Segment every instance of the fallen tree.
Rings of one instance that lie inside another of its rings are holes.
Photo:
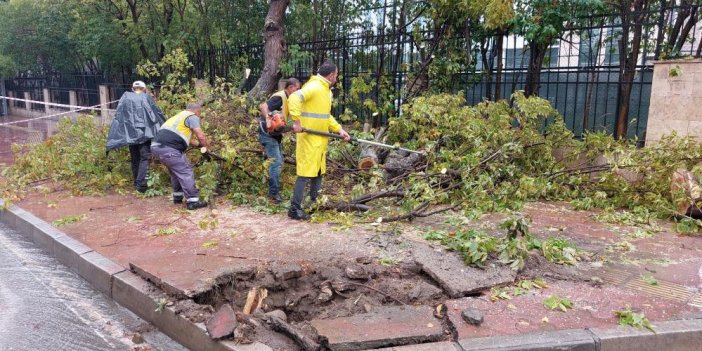
[[[575,139],[555,109],[546,100],[517,93],[509,101],[485,102],[469,107],[460,95],[442,94],[417,97],[402,107],[403,115],[376,129],[353,120],[347,123],[354,136],[421,150],[422,154],[407,153],[332,141],[328,154],[328,172],[324,183],[327,190],[315,206],[317,221],[336,220],[338,212],[360,212],[359,221],[388,222],[413,219],[451,211],[471,217],[487,212],[519,209],[524,202],[540,200],[570,200],[576,208],[638,209],[658,218],[675,218],[677,212],[669,181],[675,169],[689,169],[698,179],[702,172],[694,166],[702,159],[702,147],[692,139],[671,136],[652,146],[638,149],[635,141],[617,140],[603,133],[587,133],[582,140]],[[204,117],[206,133],[213,138],[220,162],[197,162],[196,173],[203,197],[225,193],[234,203],[276,207],[265,202],[268,160],[263,159],[257,136],[257,118],[247,99],[232,84],[220,81],[205,93],[194,91],[194,84],[177,85],[187,64],[170,58],[176,65],[157,65],[170,73],[165,78],[169,83],[162,88],[160,104],[171,113],[193,96],[208,97]],[[54,180],[77,194],[98,193],[127,187],[129,176],[126,152],[117,152],[108,159],[103,158],[104,130],[85,118],[74,124],[62,123],[60,132],[36,147],[17,146],[17,163],[4,171],[3,198],[16,199],[23,189],[39,179]],[[168,194],[168,177],[163,167],[153,167],[148,196]],[[287,162],[294,164],[294,135],[286,135],[283,144]],[[295,177],[294,167],[285,166],[281,178],[283,188],[289,192]],[[200,153],[189,153],[196,162]],[[181,101],[177,92],[186,91]],[[97,128],[98,133],[87,132]]]

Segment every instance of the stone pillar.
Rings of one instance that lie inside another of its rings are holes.
[[[25,109],[26,111],[30,111],[31,109],[31,104],[29,101],[25,101]],[[27,100],[31,100],[31,96],[30,92],[24,92],[24,99]]]
[[[51,106],[48,104],[52,102],[51,101],[50,92],[48,88],[44,88],[43,91],[43,98],[45,105],[45,113],[49,114],[51,110]]]
[[[69,93],[69,105],[74,106],[78,106],[77,95],[76,91],[72,90],[70,90]],[[75,107],[71,107],[70,110],[73,111],[77,109]]]
[[[8,115],[8,106],[7,101],[9,101],[5,99],[1,99],[0,102],[0,116]],[[5,89],[5,85],[4,80],[0,80],[0,96],[8,96]]]
[[[646,133],[646,145],[651,145],[658,141],[665,135],[669,135],[674,131],[681,136],[690,136],[702,142],[702,111],[699,107],[702,95],[702,59],[685,59],[683,60],[658,61],[654,62],[654,69],[649,110]]]
[[[100,108],[102,121],[106,123],[108,122],[110,117],[108,112],[108,107],[107,103],[109,102],[108,97],[109,99],[109,91],[107,86],[105,85],[100,85],[99,88],[99,92]]]

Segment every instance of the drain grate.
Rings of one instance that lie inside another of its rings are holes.
[[[639,274],[617,269],[607,269],[601,275],[604,282],[617,286],[646,293],[658,297],[664,298],[670,300],[687,303],[691,305],[702,307],[702,295],[697,294],[686,286],[666,281],[658,280],[656,285],[652,285],[647,283],[640,278]]]
[[[633,274],[629,272],[624,271],[615,269],[609,269],[602,272],[601,276],[604,282],[614,285],[618,286],[622,284],[631,278]]]
[[[693,299],[690,300],[689,304],[696,307],[702,307],[702,293],[699,293],[695,295]]]
[[[688,290],[685,286],[673,283],[659,280],[657,285],[652,285],[645,282],[640,277],[636,277],[623,285],[626,287],[637,291],[641,291],[651,295],[676,301],[687,303],[692,297],[693,293]]]

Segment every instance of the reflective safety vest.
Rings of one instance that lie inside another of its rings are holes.
[[[162,125],[160,129],[168,130],[176,134],[183,139],[186,145],[189,145],[192,134],[192,130],[185,125],[185,120],[189,117],[194,115],[191,111],[185,110],[180,112],[174,116],[170,118]]]
[[[281,97],[282,101],[282,115],[287,119],[289,116],[288,102],[288,98],[284,90],[281,90],[277,92],[270,96],[270,98],[277,96]]]

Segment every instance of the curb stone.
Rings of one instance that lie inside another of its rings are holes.
[[[273,351],[266,345],[259,343],[240,345],[230,341],[214,342],[207,334],[203,323],[193,323],[175,313],[172,308],[166,307],[160,312],[155,311],[158,299],[167,297],[156,286],[148,282],[55,228],[32,214],[12,204],[9,208],[0,211],[0,221],[31,239],[38,247],[56,257],[98,289],[126,308],[157,327],[164,333],[183,345],[194,350],[235,351]],[[656,333],[629,327],[619,327],[611,329],[581,329],[519,335],[461,339],[458,343],[445,342],[411,345],[381,349],[385,351],[478,351],[632,351],[702,351],[702,319],[690,319],[654,323]],[[6,203],[0,198],[0,209]]]
[[[48,223],[12,204],[8,209],[0,210],[0,221],[32,240],[38,247],[56,258],[70,269],[77,273],[97,289],[121,305],[155,326],[162,332],[189,349],[199,351],[273,351],[269,346],[257,342],[249,345],[242,345],[226,341],[219,342],[211,339],[202,323],[193,323],[179,315],[170,307],[166,307],[160,312],[155,311],[159,300],[166,297],[158,288],[87,246],[53,227]],[[0,198],[0,208],[5,204]]]

